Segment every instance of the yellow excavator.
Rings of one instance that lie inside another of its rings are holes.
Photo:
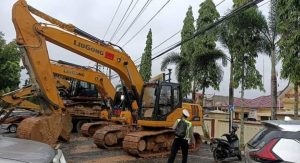
[[[50,63],[46,43],[48,41],[107,67],[117,72],[122,80],[125,99],[130,104],[121,113],[117,118],[124,119],[124,124],[109,125],[97,130],[93,137],[96,145],[106,148],[119,146],[123,143],[123,149],[129,153],[138,156],[144,157],[160,155],[169,151],[174,136],[173,132],[170,128],[177,119],[181,117],[183,108],[187,109],[191,115],[189,119],[195,127],[201,125],[202,110],[199,105],[186,103],[182,103],[181,91],[179,84],[167,82],[144,83],[134,63],[128,55],[118,46],[100,39],[70,24],[66,24],[28,5],[25,0],[20,0],[13,5],[13,21],[17,35],[16,41],[20,46],[24,47],[24,54],[29,60],[28,68],[35,77],[44,98],[48,103],[49,108],[53,111],[52,117],[57,118],[57,122],[62,123],[62,118],[53,115],[61,115],[63,110],[63,106],[57,94],[53,80],[51,70],[45,69]],[[33,14],[51,23],[38,23],[32,15]],[[195,133],[196,143],[195,150],[200,146],[200,136]],[[28,121],[27,125],[36,124],[41,124],[41,121],[33,121]],[[29,131],[27,128],[23,130],[34,132],[32,127]],[[51,126],[59,126],[52,123]]]
[[[83,123],[88,122],[102,120],[107,120],[109,115],[110,110],[107,104],[107,102],[110,104],[116,93],[114,88],[112,84],[105,74],[101,72],[97,72],[92,70],[92,69],[77,65],[62,61],[54,62],[53,60],[51,63],[51,68],[53,72],[56,77],[56,84],[58,89],[68,97],[63,101],[67,101],[64,103],[66,108],[71,115],[74,128],[79,131]],[[34,90],[32,86],[28,86],[23,88],[6,94],[0,97],[2,104],[7,104],[9,108],[17,108],[41,112],[43,111],[40,106],[26,99],[34,96]],[[87,91],[92,91],[101,94],[101,98],[96,98],[85,95]],[[94,85],[98,89],[95,91],[86,87],[90,84]],[[5,109],[8,111],[5,115],[9,115],[12,109]],[[66,80],[61,78],[66,78],[71,79],[71,83]],[[84,133],[88,132],[88,130],[83,130]],[[103,124],[107,124],[107,122],[102,122]],[[63,91],[67,89],[67,92]],[[4,117],[2,120],[6,118]]]

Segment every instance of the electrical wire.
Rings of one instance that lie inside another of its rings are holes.
[[[153,48],[152,47],[152,51],[156,49],[171,39],[181,32],[181,30],[178,31],[169,37],[165,40],[163,41],[159,44]],[[173,43],[175,44],[170,45],[162,50],[159,50],[161,51],[155,53],[154,55],[159,53],[171,47],[172,46],[173,46],[177,43]],[[217,7],[224,2],[226,1],[224,0],[223,0],[217,4],[216,7]],[[269,1],[257,7],[259,8],[263,6],[269,2],[271,1]],[[140,57],[138,58],[133,62],[137,64],[136,61],[137,61],[143,57]],[[193,21],[195,22],[198,20]]]
[[[137,20],[142,14],[148,6],[152,1],[153,0],[147,0],[147,1],[137,15],[132,22],[128,27],[123,34],[119,39],[117,42],[117,45],[119,43],[122,38],[126,35],[129,30]]]
[[[156,58],[160,57],[165,54],[181,45],[186,43],[198,36],[205,33],[205,32],[214,28],[220,24],[224,21],[230,19],[237,14],[246,10],[254,6],[263,1],[264,0],[252,0],[239,7],[235,9],[231,12],[225,16],[224,16],[220,19],[213,23],[207,26],[202,30],[200,30],[194,33],[192,37],[189,38],[182,41],[178,41],[175,45],[162,52],[156,56],[151,59],[152,60],[156,59]]]
[[[214,28],[218,25],[222,23],[222,22],[232,18],[234,15],[239,14],[239,13],[244,11],[256,5],[265,0],[253,0],[249,2],[234,10],[225,16],[224,16],[220,19],[213,23],[209,25],[205,28],[202,30],[198,31],[191,37],[185,40],[181,41],[179,41],[158,52],[159,54],[151,59],[152,60],[153,60],[159,57],[176,48],[183,44],[184,44],[198,36],[213,28]],[[258,7],[260,7],[266,4],[266,3],[262,5]],[[166,42],[166,41],[167,40],[163,41]],[[139,59],[138,57],[137,61]],[[138,67],[140,66],[139,64]],[[176,33],[175,34],[176,36]]]
[[[178,43],[179,42],[176,42],[172,44],[157,52],[152,55],[156,55],[168,49],[169,48],[170,48]],[[141,64],[141,63],[137,65],[137,62],[136,64],[138,68]],[[140,56],[140,58],[141,58],[141,57]]]
[[[265,5],[270,2],[270,0],[266,2],[259,6],[257,7],[259,8]]]
[[[175,33],[159,44],[152,49],[152,51],[156,49],[166,42],[174,37],[182,31],[180,29],[179,31]]]
[[[225,0],[223,0],[217,4],[216,7],[223,3]]]
[[[152,51],[156,49],[171,39],[177,35],[182,31],[180,30],[178,31],[169,37],[165,40],[160,43],[152,49]],[[224,0],[223,0],[217,4],[216,7],[217,7],[223,3],[224,2],[226,1]],[[140,57],[133,62],[135,62],[140,59],[142,58]],[[196,20],[198,19],[194,20],[194,22],[198,21]],[[164,49],[166,49],[165,47]]]
[[[132,8],[129,13],[126,17],[124,21],[122,23],[118,31],[116,32],[118,33],[125,23],[128,18],[131,14],[133,10],[136,6],[139,1],[140,0],[137,0],[133,7]]]
[[[133,2],[133,0],[131,0],[131,2],[127,8],[124,15],[123,16],[117,27],[114,32],[110,39],[110,43],[114,37],[115,37],[116,33],[118,30],[125,17],[131,6]]]
[[[171,0],[169,0],[156,12],[144,26],[136,33],[121,47],[124,47],[125,46],[135,38],[148,24],[159,14],[170,1]]]
[[[103,38],[104,40],[106,36],[108,31],[110,28],[114,19],[115,19],[115,17],[119,9],[122,2],[122,0],[121,0],[113,16],[113,18],[112,18],[108,27]]]
[[[165,40],[150,50],[152,51],[156,49],[169,40],[181,32],[181,30],[180,30],[174,34],[173,35],[169,37]],[[140,57],[138,58],[135,60],[134,61],[135,64],[136,62],[137,61],[143,57]]]

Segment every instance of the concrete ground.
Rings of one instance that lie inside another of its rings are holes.
[[[73,134],[69,143],[62,143],[62,150],[63,150],[67,160],[72,163],[77,163],[81,162],[88,163],[103,163],[113,162],[136,163],[166,163],[168,158],[166,157],[151,159],[138,158],[131,156],[126,153],[121,149],[107,150],[100,149],[96,147],[93,143],[91,138],[87,138],[80,136],[76,134]],[[210,150],[209,145],[203,144],[199,151],[189,154],[188,159],[188,163],[211,163],[215,162],[213,159],[212,153]],[[238,163],[237,158],[232,158],[223,162],[234,162]],[[176,163],[180,163],[182,155],[178,154],[176,158]]]
[[[131,156],[126,153],[121,149],[107,150],[100,149],[96,147],[93,143],[92,139],[90,138],[83,137],[77,134],[72,134],[70,142],[61,142],[61,148],[66,158],[68,163],[108,163],[112,162],[131,163],[166,163],[168,158],[166,157],[161,158],[149,159],[138,158]],[[189,153],[188,160],[189,163],[212,163],[214,162],[213,158],[212,153],[209,148],[209,145],[203,144],[199,151],[193,153]],[[11,137],[15,137],[15,134],[8,133],[0,129],[0,135]],[[178,154],[175,163],[181,163],[181,154]],[[233,158],[224,162],[234,162],[238,163],[237,158]]]

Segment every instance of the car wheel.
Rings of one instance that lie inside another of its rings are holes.
[[[13,124],[9,126],[8,129],[10,133],[16,133],[17,129],[17,125],[15,124]]]

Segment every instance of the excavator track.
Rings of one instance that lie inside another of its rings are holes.
[[[130,133],[126,135],[123,141],[123,149],[128,153],[135,156],[140,157],[146,158],[159,157],[164,156],[169,154],[171,149],[174,138],[174,130],[173,130],[165,129],[167,130],[155,131],[139,131]],[[189,151],[195,151],[199,149],[200,148],[201,140],[200,136],[198,133],[194,133],[195,139],[196,142],[195,147],[190,146]]]
[[[99,148],[110,149],[121,148],[122,146],[122,142],[126,134],[130,132],[130,127],[126,125],[108,125],[96,131],[93,137],[94,142]]]
[[[115,123],[111,122],[105,121],[100,121],[98,122],[84,123],[81,127],[80,132],[83,136],[88,137],[93,136],[96,131],[108,125],[111,125]]]

